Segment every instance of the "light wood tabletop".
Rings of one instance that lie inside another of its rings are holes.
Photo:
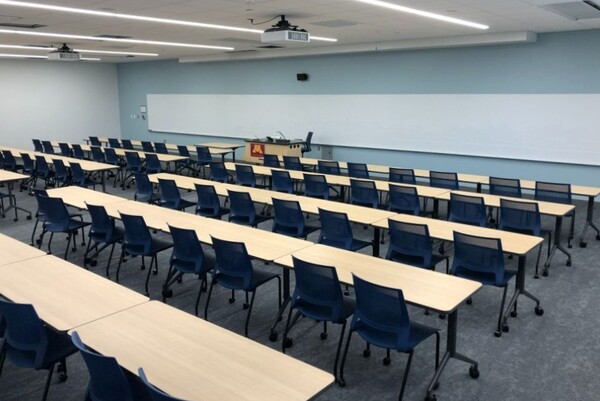
[[[188,158],[183,156],[178,155],[164,154],[151,152],[147,152],[135,150],[129,150],[121,148],[114,148],[116,156],[124,157],[126,152],[136,152],[141,159],[145,159],[147,153],[155,154],[161,162],[167,162],[165,163],[180,161]],[[81,149],[85,152],[91,152],[91,145],[81,144]],[[52,146],[57,147],[59,146],[59,141],[51,141]],[[67,143],[71,149],[72,147],[72,143]],[[104,146],[99,149],[103,150]]]
[[[79,326],[146,302],[148,298],[87,270],[52,255],[47,255],[36,258],[24,260],[12,264],[0,266],[0,294],[14,302],[33,304],[40,318],[51,326],[60,331],[67,331]]]
[[[5,170],[0,170],[0,182],[7,182],[20,180],[29,178],[29,176],[14,172]]]
[[[0,233],[0,265],[5,265],[29,259],[41,257],[46,255],[46,252],[15,239]]]
[[[62,198],[66,204],[80,209],[87,209],[86,202],[89,204],[101,206],[105,206],[111,203],[121,202],[126,201],[126,199],[118,196],[100,192],[89,189],[76,186],[68,186],[66,187],[61,187],[47,190],[49,196],[54,197]]]
[[[245,146],[245,144],[228,143],[224,142],[210,142],[206,143],[201,143],[196,145],[205,147],[214,148],[229,149],[234,150]]]
[[[103,171],[117,169],[119,168],[113,165],[86,160],[82,160],[74,158],[62,156],[58,154],[48,154],[15,148],[1,146],[0,150],[7,150],[11,152],[15,158],[21,158],[21,153],[28,154],[33,160],[37,156],[43,156],[48,163],[52,164],[54,159],[59,159],[63,161],[68,168],[70,166],[70,162],[79,163],[83,170],[88,172]]]
[[[311,399],[333,383],[333,375],[199,318],[156,301],[153,301],[77,328],[84,343],[102,354],[114,356],[121,366],[137,375],[138,368],[143,367],[149,381],[162,390],[175,397],[193,401],[298,401]]]
[[[480,283],[387,260],[323,245],[318,244],[293,253],[295,257],[310,262],[335,267],[341,283],[352,284],[352,273],[368,281],[387,287],[402,289],[407,302],[443,313],[450,313],[482,287]],[[293,268],[292,255],[288,255],[274,262],[285,267]]]

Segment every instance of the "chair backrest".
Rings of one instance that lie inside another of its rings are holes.
[[[73,157],[81,160],[82,159],[85,157],[84,152],[80,144],[72,144],[73,156]]]
[[[38,139],[32,139],[32,140],[34,147],[35,152],[39,152],[43,153],[43,147],[41,141]]]
[[[195,184],[195,187],[198,200],[197,202],[196,213],[206,217],[213,217],[220,216],[221,208],[220,201],[215,189],[212,185]]]
[[[293,193],[293,181],[288,171],[284,170],[272,170],[271,173],[272,183],[271,181],[272,186],[271,188],[273,191],[289,193]]]
[[[228,190],[229,199],[231,208],[230,219],[235,216],[240,217],[248,217],[248,223],[252,225],[256,219],[256,212],[253,201],[250,196],[247,192],[241,192]]]
[[[104,148],[105,160],[106,163],[114,165],[117,165],[119,160],[115,150],[115,148],[111,147],[107,148]]]
[[[492,275],[495,279],[495,284],[501,284],[504,274],[504,261],[501,240],[497,238],[489,238],[470,235],[454,231],[454,258],[451,270],[452,274],[459,275],[459,269],[466,269],[474,272]]]
[[[368,168],[366,164],[364,163],[353,163],[349,162],[347,163],[348,171],[348,175],[351,177],[357,178],[368,179],[370,178]]]
[[[127,152],[126,150],[125,155],[127,165],[127,169],[128,169],[135,172],[140,172],[142,167],[142,164],[141,159],[138,153],[134,151],[132,152]]]
[[[81,186],[85,186],[86,180],[85,172],[84,172],[79,163],[71,162],[70,164],[72,175],[72,183],[75,185]]]
[[[119,140],[120,139],[114,138],[108,138],[109,144],[111,148],[121,148],[121,144]]]
[[[421,211],[420,203],[417,189],[413,187],[389,184],[389,209],[394,212],[407,214],[420,215]]]
[[[204,258],[204,252],[195,230],[176,227],[168,225],[170,233],[172,237],[173,249],[171,260],[176,260],[189,263],[194,263],[195,267],[195,273],[199,274],[202,273],[202,269]]]
[[[104,206],[85,203],[91,218],[91,228],[90,235],[96,242],[105,242],[111,239],[115,228],[115,220],[108,215]]]
[[[402,290],[394,288],[386,287],[369,282],[353,274],[353,279],[356,301],[356,307],[351,325],[351,329],[355,329],[361,326],[372,328],[380,332],[390,333],[396,337],[396,349],[403,351],[407,351],[411,348],[410,343],[410,319]]]
[[[2,151],[0,151],[0,169],[4,169],[4,157]]]
[[[187,146],[185,145],[177,145],[178,152],[180,156],[185,157],[191,157],[191,155]]]
[[[91,151],[92,160],[96,162],[103,163],[105,162],[105,158],[104,153],[101,147],[97,146],[92,146],[90,147]]]
[[[135,173],[134,176],[136,187],[135,198],[140,201],[148,202],[151,201],[151,198],[154,193],[153,185],[150,181],[147,174],[143,173]]]
[[[321,224],[321,228],[318,243],[349,250],[353,241],[353,236],[351,226],[346,213],[343,213],[326,210],[319,208],[319,213]]]
[[[54,154],[54,148],[51,143],[51,141],[44,140],[43,139],[42,144],[44,151],[44,153],[50,154]]]
[[[557,203],[566,204],[572,204],[572,198],[571,185],[569,184],[556,183],[542,182],[536,182],[535,191],[535,199],[537,200]]]
[[[281,164],[277,155],[271,154],[266,154],[265,153],[263,162],[264,166],[268,167],[279,168],[281,167]]]
[[[162,179],[160,178],[158,179],[162,202],[163,206],[174,209],[178,209],[181,202],[181,196],[175,180],[167,179]]]
[[[33,160],[28,153],[22,153],[20,154],[23,164],[23,172],[26,174],[33,174],[35,171],[35,165]]]
[[[152,144],[152,142],[148,141],[141,141],[142,149],[145,152],[155,152],[155,150]]]
[[[386,258],[392,260],[395,253],[422,258],[422,263],[418,265],[421,267],[430,267],[432,260],[432,243],[427,225],[402,222],[390,219],[388,219],[390,240],[388,251]]]
[[[448,220],[454,222],[482,226],[483,228],[486,224],[487,217],[486,213],[486,209],[483,198],[479,196],[470,196],[459,194],[451,193],[450,196],[449,211]]]
[[[47,205],[40,199],[43,195],[43,197],[48,197],[48,194],[46,190],[42,189],[33,189],[33,191],[37,204],[37,210],[35,216],[37,218],[45,218],[46,214],[44,207]]]
[[[416,185],[417,181],[415,178],[415,170],[408,168],[404,168],[390,167],[390,176],[389,178],[390,182],[397,182],[403,184],[407,184]]]
[[[52,159],[52,162],[54,167],[56,180],[61,182],[62,184],[66,184],[69,174],[67,169],[64,163],[61,159]]]
[[[198,146],[196,147],[197,157],[198,163],[204,164],[208,164],[212,163],[212,156],[208,147],[202,146]]]
[[[121,218],[125,231],[124,243],[125,249],[129,252],[142,253],[146,254],[150,251],[152,240],[151,234],[142,216],[131,215],[120,213]]]
[[[334,321],[340,321],[343,309],[343,296],[338,276],[335,267],[316,264],[305,261],[292,256],[295,278],[295,288],[292,300],[292,305],[295,306],[299,300],[325,309],[331,314],[330,319]]]
[[[303,168],[301,163],[299,157],[295,156],[283,156],[284,169],[302,171]]]
[[[4,340],[8,346],[19,354],[19,364],[22,367],[37,368],[42,368],[42,366],[48,342],[47,334],[41,321],[33,306],[29,304],[24,304],[14,303],[0,299],[0,315],[2,315],[6,325],[4,336]]]
[[[303,145],[301,152],[303,154],[312,150],[311,146],[312,142],[313,132],[311,131],[307,133],[307,136]]]
[[[90,376],[89,385],[89,395],[91,400],[96,401],[111,401],[115,400],[124,401],[134,401],[131,389],[128,381],[123,371],[114,357],[101,355],[91,351],[83,343],[78,333],[75,331],[71,333],[71,340],[80,353],[87,367]]]
[[[500,178],[496,177],[489,177],[489,192],[494,195],[501,196],[518,197],[518,198],[522,197],[521,187],[519,179]]]
[[[236,176],[236,183],[239,185],[254,187],[256,187],[256,176],[251,165],[235,164]]]
[[[69,157],[71,156],[71,149],[67,143],[62,143],[62,141],[59,145],[60,151],[62,156]]]
[[[164,154],[168,154],[169,153],[165,143],[161,142],[154,142],[154,146],[156,153]]]
[[[337,161],[319,160],[318,161],[318,172],[322,174],[341,175],[339,164]]]
[[[92,146],[96,146],[100,147],[101,145],[101,143],[98,137],[96,136],[89,136],[90,145]]]
[[[220,162],[210,162],[210,180],[224,183],[228,183],[229,178],[227,170],[225,167],[224,163]]]
[[[121,142],[124,149],[130,150],[134,150],[134,147],[131,141],[132,140],[126,139],[122,139]]]
[[[430,186],[434,187],[450,189],[451,190],[459,190],[459,185],[457,175],[457,173],[451,172],[446,172],[430,171]]]
[[[350,179],[351,195],[351,203],[370,207],[374,208],[378,208],[379,204],[379,194],[374,181],[368,181],[362,180]]]
[[[153,173],[157,173],[162,171],[162,167],[159,159],[157,155],[158,154],[150,153],[146,153],[145,155],[146,165],[147,171]]]
[[[40,195],[38,199],[46,217],[46,222],[56,231],[66,231],[69,226],[70,215],[66,206],[61,198],[45,197],[47,196]]]
[[[17,163],[15,158],[11,151],[7,150],[3,150],[2,153],[4,157],[3,167],[7,170],[15,170],[17,166]]]
[[[244,242],[236,242],[224,240],[211,236],[213,246],[215,253],[215,265],[214,267],[215,273],[220,273],[224,275],[241,279],[243,284],[243,288],[250,288],[253,274],[253,267]]]
[[[504,230],[515,231],[538,236],[541,236],[541,218],[538,204],[534,202],[522,202],[500,198],[500,215],[498,225],[499,229]]]
[[[142,382],[143,382],[152,401],[186,401],[181,399],[173,397],[163,392],[150,383],[143,369],[139,367],[138,374]]]
[[[305,222],[303,214],[301,210],[299,202],[291,200],[283,200],[275,198],[272,198],[274,213],[274,222],[272,227],[272,231],[282,234],[294,236],[299,236],[304,232]]]
[[[329,186],[324,175],[316,174],[311,174],[303,173],[304,183],[304,192],[305,196],[315,197],[325,199],[329,199]]]
[[[35,156],[37,173],[42,176],[46,176],[50,173],[50,168],[44,156]]]

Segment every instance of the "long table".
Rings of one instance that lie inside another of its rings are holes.
[[[10,264],[28,259],[37,258],[46,255],[46,252],[42,251],[37,248],[24,243],[13,238],[0,233],[0,266]]]
[[[6,184],[8,198],[9,200],[9,205],[3,209],[3,217],[9,210],[14,209],[15,214],[14,221],[18,221],[18,209],[28,214],[26,219],[30,220],[32,217],[31,211],[17,205],[16,202],[16,198],[13,193],[13,186],[14,182],[19,181],[26,180],[30,178],[29,176],[5,170],[0,170],[0,183]]]

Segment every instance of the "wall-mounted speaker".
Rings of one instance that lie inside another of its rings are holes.
[[[301,73],[297,74],[297,80],[300,81],[307,81],[309,77],[308,74],[304,73]]]

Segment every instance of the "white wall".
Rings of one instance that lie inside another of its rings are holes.
[[[84,137],[91,135],[120,137],[117,73],[115,64],[54,62],[42,60],[0,60],[0,144],[9,146],[32,149],[31,138],[66,141],[80,143]]]

